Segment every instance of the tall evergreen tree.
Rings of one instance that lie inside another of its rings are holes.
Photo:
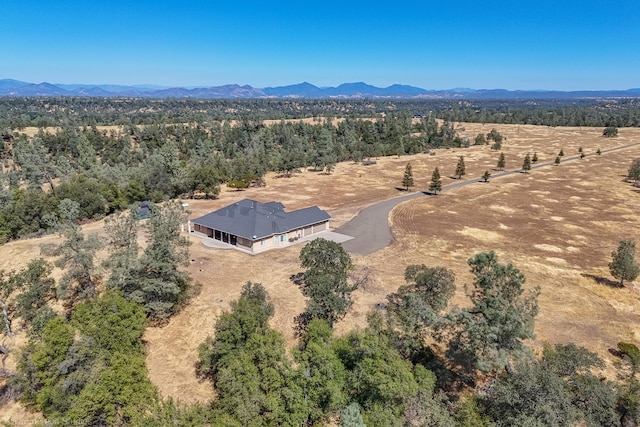
[[[505,157],[503,152],[501,152],[498,160],[497,167],[500,170],[504,170],[506,164],[505,161]]]
[[[460,156],[458,160],[456,168],[455,175],[460,179],[466,174],[464,158],[463,156]]]
[[[429,190],[434,194],[438,194],[442,189],[442,183],[440,173],[438,168],[436,167],[433,172],[432,175]]]
[[[53,265],[42,259],[34,259],[23,269],[17,272],[11,272],[4,281],[0,270],[0,305],[8,336],[12,336],[10,326],[13,315],[19,317],[26,326],[39,317],[50,317],[53,310],[46,304],[55,297],[55,280],[50,277]]]
[[[522,169],[525,173],[528,173],[531,169],[531,159],[529,154],[527,153],[525,157],[523,162]]]
[[[414,184],[414,180],[413,177],[412,168],[410,163],[407,163],[406,167],[405,168],[402,184],[405,188],[407,192]]]
[[[104,228],[107,246],[110,253],[109,257],[105,260],[104,265],[110,269],[110,275],[106,283],[108,288],[125,290],[127,284],[131,283],[135,280],[134,275],[139,266],[138,259],[138,244],[137,240],[138,222],[136,218],[136,212],[133,207],[128,213],[117,214],[106,218]]]
[[[101,278],[95,263],[96,253],[103,246],[97,235],[93,234],[86,237],[77,223],[79,210],[79,204],[68,199],[64,199],[60,204],[59,210],[62,222],[58,226],[60,236],[64,239],[58,244],[48,244],[40,246],[43,254],[57,258],[54,262],[55,266],[65,271],[59,282],[57,292],[57,297],[64,300],[67,309],[70,313],[78,303],[85,299],[92,298],[98,294],[98,286]]]
[[[273,305],[268,302],[268,297],[262,285],[247,283],[243,288],[239,299],[231,303],[231,311],[222,314],[215,325],[215,338],[208,338],[199,348],[199,372],[214,381],[218,396],[214,404],[214,409],[217,413],[229,415],[240,425],[305,425],[309,419],[311,401],[305,400],[304,390],[286,355],[284,338],[270,327],[268,321],[273,315]]]
[[[166,202],[162,207],[153,206],[151,216],[148,223],[149,237],[149,242],[139,260],[133,273],[114,278],[113,285],[123,291],[126,298],[142,304],[149,316],[154,320],[164,319],[173,314],[187,298],[191,280],[189,273],[179,268],[188,265],[189,256],[188,247],[190,243],[188,239],[180,234],[180,224],[186,222],[186,213],[178,201]],[[125,251],[132,251],[131,247]],[[131,252],[125,256],[132,256]]]
[[[450,343],[449,354],[463,366],[487,372],[509,367],[512,361],[520,358],[529,351],[522,341],[534,337],[534,320],[538,310],[537,301],[538,289],[528,294],[522,289],[525,279],[521,272],[510,264],[500,264],[495,253],[491,251],[487,253],[480,253],[470,260],[471,271],[475,277],[473,288],[468,294],[474,306],[452,313],[451,319],[457,330]]]

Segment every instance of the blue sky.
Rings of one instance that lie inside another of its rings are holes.
[[[399,82],[428,89],[472,88],[584,90],[640,88],[640,0],[548,0],[526,1],[521,0],[361,1],[215,1],[112,0],[94,1],[0,0],[2,23],[0,31],[0,77],[32,82],[103,84],[152,84],[166,86],[213,86],[235,83],[259,87],[288,85],[306,81],[321,87],[360,81],[383,87]]]

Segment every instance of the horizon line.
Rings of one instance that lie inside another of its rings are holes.
[[[157,90],[172,89],[180,88],[185,89],[203,89],[230,86],[236,86],[243,87],[248,86],[254,89],[261,89],[278,88],[294,86],[305,84],[313,86],[319,89],[335,89],[344,85],[362,84],[380,89],[387,89],[394,86],[406,86],[426,91],[440,92],[445,91],[501,91],[516,92],[520,91],[535,92],[574,92],[629,91],[640,90],[640,86],[621,89],[548,89],[541,88],[535,89],[509,89],[498,87],[486,87],[476,88],[464,86],[457,86],[444,89],[428,89],[410,84],[397,82],[386,86],[378,86],[362,81],[344,82],[334,86],[320,86],[305,80],[301,82],[281,85],[257,86],[248,83],[244,84],[236,83],[215,84],[209,85],[167,85],[151,83],[140,83],[136,84],[122,83],[63,83],[59,82],[53,83],[45,80],[37,83],[11,78],[2,78],[0,81],[12,81],[31,85],[48,84],[56,86],[88,86],[92,87],[109,86],[142,87],[153,88]]]

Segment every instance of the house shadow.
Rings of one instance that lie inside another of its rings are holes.
[[[585,273],[584,273],[580,275],[588,279],[594,280],[596,283],[614,288],[620,288],[622,287],[618,281],[615,281],[608,278],[596,275]]]

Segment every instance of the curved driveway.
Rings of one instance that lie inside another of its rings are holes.
[[[372,205],[360,211],[355,218],[334,231],[354,238],[341,244],[349,252],[361,255],[368,255],[389,245],[393,239],[388,220],[391,210],[400,203],[416,198],[432,194],[431,192],[416,192],[386,200]],[[449,184],[443,187],[442,191],[458,188],[476,183],[480,181],[472,179]],[[498,173],[490,177],[494,179],[522,172],[520,168]],[[602,150],[602,154],[609,152],[621,150],[640,144],[640,141],[629,145]],[[533,165],[531,169],[537,169],[555,164],[553,162],[547,162]],[[563,162],[579,159],[579,156],[563,157]],[[598,155],[593,153],[585,155],[585,157]]]

